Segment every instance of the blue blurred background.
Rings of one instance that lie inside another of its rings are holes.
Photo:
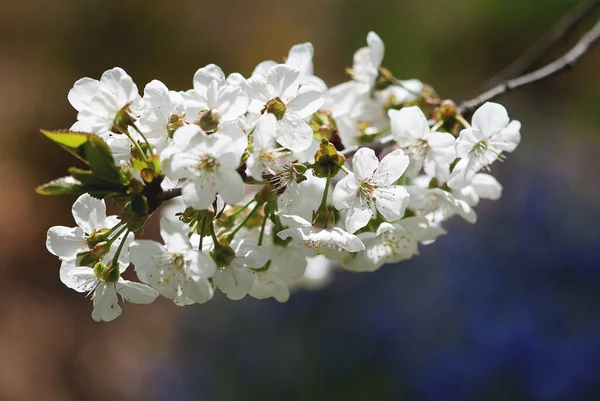
[[[0,198],[0,399],[5,400],[368,400],[599,400],[600,396],[600,188],[598,184],[600,133],[600,48],[594,49],[571,71],[500,98],[512,118],[522,121],[522,144],[504,163],[494,164],[492,172],[504,186],[503,197],[497,202],[483,201],[477,209],[479,220],[475,226],[455,219],[447,225],[448,233],[408,262],[363,274],[338,271],[329,287],[296,293],[287,304],[249,299],[234,303],[219,296],[211,303],[181,309],[164,300],[150,306],[126,305],[123,316],[111,324],[96,324],[90,319],[91,302],[62,286],[58,277],[58,262],[44,250],[45,232],[52,225],[71,225],[70,198],[43,198],[34,194],[33,187],[63,174],[73,160],[39,134],[37,129],[69,127],[77,115],[65,98],[74,81],[83,76],[99,77],[103,71],[118,64],[131,74],[140,88],[156,77],[175,90],[189,89],[195,69],[210,63],[247,75],[263,59],[282,59],[292,44],[310,41],[316,46],[315,71],[331,86],[346,80],[344,68],[351,65],[353,51],[364,45],[367,32],[374,29],[386,43],[385,65],[399,78],[418,78],[432,85],[442,96],[461,101],[480,92],[481,86],[529,47],[576,4],[576,0],[350,1],[225,1],[7,0],[0,11],[0,114],[1,128],[0,165],[4,190]],[[598,18],[597,14],[553,50],[543,61],[550,61],[566,49]],[[157,236],[155,221],[146,236]]]

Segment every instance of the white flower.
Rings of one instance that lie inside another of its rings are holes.
[[[183,100],[178,93],[171,91],[161,82],[157,80],[153,80],[144,87],[144,95],[138,109],[140,116],[138,122],[139,128],[144,134],[151,144],[156,147],[159,153],[168,145],[169,132],[173,124],[177,123],[183,110]],[[128,146],[131,147],[131,142]]]
[[[130,246],[130,256],[140,280],[156,289],[161,295],[170,299],[176,304],[181,306],[196,303],[203,303],[211,299],[213,295],[212,285],[209,281],[216,271],[216,265],[213,259],[205,253],[193,249],[187,234],[187,226],[163,217],[160,223],[160,229],[165,245],[149,240],[136,240]]]
[[[301,288],[316,289],[322,288],[330,283],[333,277],[333,270],[335,265],[323,255],[318,255],[306,258],[307,265],[303,276],[295,280],[290,283],[290,288],[297,289]]]
[[[101,269],[96,268],[82,267],[68,264],[64,266],[65,272],[65,276],[69,281],[65,284],[79,292],[92,292],[93,306],[92,318],[96,321],[111,321],[117,318],[123,312],[118,302],[117,293],[126,301],[139,304],[148,304],[154,301],[159,295],[157,291],[146,285],[141,283],[133,282],[122,279],[118,271],[119,267],[115,267],[116,272],[111,272],[111,269],[103,265]]]
[[[352,70],[352,75],[354,80],[359,82],[368,84],[371,89],[372,89],[379,74],[379,69],[383,60],[385,49],[384,43],[376,33],[371,31],[367,36],[367,42],[368,46],[360,49],[354,54],[354,60]]]
[[[212,64],[198,70],[194,77],[194,89],[183,94],[185,107],[186,120],[191,123],[196,122],[206,131],[217,131],[220,124],[238,119],[246,113],[250,100],[240,85],[244,78],[238,79],[237,74],[230,76],[230,79],[226,79],[224,73],[218,66]]]
[[[349,255],[339,263],[345,268],[354,271],[375,271],[385,264],[398,262],[409,259],[418,254],[418,243],[433,240],[446,232],[442,228],[429,222],[423,217],[409,217],[392,224],[388,223],[381,223],[376,232],[368,232],[358,235],[365,244],[366,249],[362,252]]]
[[[94,262],[98,260],[110,261],[115,254],[117,249],[124,237],[123,232],[108,246],[107,233],[120,222],[117,216],[106,216],[106,207],[104,201],[92,197],[87,194],[83,194],[75,201],[72,207],[72,214],[77,225],[76,227],[53,226],[47,232],[46,246],[49,252],[57,256],[62,260],[74,263],[77,258],[81,258],[87,254],[93,257],[94,250],[97,257],[92,258]],[[129,263],[129,257],[127,252],[121,252],[119,256],[119,262],[126,267]],[[133,240],[133,234],[130,233],[125,241],[129,242]],[[114,231],[112,235],[116,235],[119,231]]]
[[[269,267],[268,269],[264,270],[259,269],[254,271],[254,281],[253,286],[249,294],[253,297],[259,299],[265,299],[271,297],[275,298],[278,302],[285,302],[289,299],[290,291],[287,283],[284,277],[275,269]]]
[[[277,121],[275,116],[271,114],[267,114],[262,118],[257,121],[255,130],[252,136],[253,140],[253,150],[247,162],[247,167],[251,175],[256,181],[263,181],[263,173],[267,173],[271,175],[277,175],[278,171],[283,168],[282,164],[289,159],[280,149],[275,148],[275,136],[277,128]]]
[[[506,109],[500,104],[488,102],[475,111],[472,120],[472,128],[463,129],[456,143],[457,156],[462,159],[455,167],[448,181],[448,186],[453,189],[460,189],[468,185],[476,173],[499,159],[503,159],[502,152],[513,152],[520,142],[520,129],[521,125],[517,120],[510,121]]]
[[[474,207],[478,205],[480,199],[485,199],[496,200],[500,198],[502,193],[502,186],[491,174],[477,173],[472,179],[471,184],[459,190],[453,190],[452,193],[456,198],[465,201],[469,206]]]
[[[228,265],[223,266],[219,266],[213,278],[214,283],[229,299],[236,300],[244,298],[252,289],[254,285],[254,273],[252,269],[261,269],[267,262],[268,255],[262,248],[258,246],[255,239],[245,238],[239,241],[235,240],[230,244],[231,249],[235,255]]]
[[[308,249],[315,249],[319,255],[323,251],[339,251],[356,252],[364,250],[364,245],[358,237],[338,227],[327,229],[313,226],[310,222],[298,216],[292,215],[280,215],[290,227],[277,232],[277,236],[283,240],[290,238],[300,242]]]
[[[443,132],[431,132],[424,114],[417,106],[403,108],[399,110],[389,110],[388,114],[390,118],[392,135],[400,147],[405,150],[410,157],[411,163],[409,170],[412,170],[410,175],[416,174],[424,167],[428,175],[437,177],[436,168],[445,168],[456,159],[455,139],[451,134]]]
[[[438,223],[444,221],[457,214],[463,218],[468,222],[474,224],[477,218],[476,214],[472,208],[465,201],[455,198],[451,193],[439,188],[423,188],[415,186],[408,186],[407,189],[410,195],[409,207],[414,210],[417,214],[424,216],[432,223]]]
[[[337,184],[333,193],[333,202],[335,207],[340,210],[349,209],[346,216],[345,225],[347,230],[352,233],[367,225],[372,217],[378,210],[388,222],[400,219],[404,214],[408,201],[408,193],[404,187],[397,185],[393,185],[405,171],[409,163],[409,159],[400,148],[388,154],[380,163],[372,149],[366,148],[360,148],[353,157],[353,167],[354,173],[350,173]]]
[[[305,120],[320,108],[324,102],[323,94],[318,88],[312,85],[304,85],[300,87],[299,79],[300,71],[285,65],[277,65],[270,68],[267,75],[256,75],[247,80],[247,91],[251,99],[250,111],[262,114],[263,119],[267,113],[274,114],[277,119],[275,138],[279,144],[295,152],[300,152],[309,148],[313,141],[313,130]]]
[[[292,67],[300,71],[300,85],[307,85],[311,84],[317,86],[323,91],[327,90],[326,84],[319,78],[314,75],[313,70],[313,61],[314,49],[311,43],[306,43],[295,45],[290,49],[288,56],[285,61],[285,65]],[[270,68],[278,64],[276,61],[268,60],[260,63],[253,71],[252,76],[259,75],[267,75]]]
[[[186,205],[199,209],[207,209],[214,201],[218,192],[226,203],[234,203],[242,198],[244,189],[243,181],[237,170],[243,153],[247,146],[247,138],[241,129],[234,123],[222,125],[220,132],[209,135],[205,133],[195,124],[184,126],[175,131],[173,138],[173,144],[161,154],[165,174],[172,179],[186,179],[185,183],[182,188],[182,197]]]
[[[72,126],[72,130],[90,132],[98,134],[108,134],[112,129],[118,114],[122,111],[128,112],[127,108],[134,102],[139,99],[138,89],[132,79],[123,69],[117,67],[103,73],[100,81],[86,77],[78,80],[68,94],[68,99],[72,106],[78,111],[77,122]]]

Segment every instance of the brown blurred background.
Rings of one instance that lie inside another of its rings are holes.
[[[522,53],[578,2],[574,0],[506,0],[424,1],[378,0],[226,1],[4,0],[0,8],[0,148],[0,165],[3,188],[0,205],[0,400],[120,400],[177,399],[159,395],[152,384],[161,366],[178,363],[174,351],[182,322],[191,319],[218,319],[224,300],[183,310],[163,300],[150,306],[125,305],[122,317],[110,324],[96,324],[90,319],[91,301],[63,286],[58,277],[59,262],[45,251],[45,233],[51,225],[72,225],[71,198],[44,198],[33,193],[36,186],[64,174],[74,160],[39,134],[39,130],[69,127],[77,116],[65,97],[75,81],[84,76],[98,78],[104,70],[120,65],[133,77],[140,90],[152,79],[162,80],[171,90],[190,89],[195,70],[209,63],[217,63],[228,73],[238,71],[247,76],[258,62],[267,59],[281,60],[293,44],[311,41],[315,48],[315,72],[331,86],[346,80],[344,68],[351,65],[353,51],[364,45],[367,32],[374,29],[386,43],[385,65],[400,78],[419,78],[435,87],[440,95],[460,101],[478,93],[482,84]],[[523,175],[541,163],[566,178],[579,198],[600,201],[596,187],[600,163],[596,150],[599,144],[600,50],[594,48],[574,70],[501,98],[512,117],[523,121],[523,143],[516,153]],[[548,56],[546,62],[573,43],[581,29]],[[505,184],[505,191],[517,192],[531,183],[524,181],[514,187]],[[507,205],[487,203],[478,213],[485,215],[485,210]],[[544,147],[544,159],[535,152]],[[507,179],[520,172],[513,171],[502,178]]]

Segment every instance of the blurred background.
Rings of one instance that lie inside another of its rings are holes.
[[[450,232],[410,261],[365,274],[338,271],[330,285],[322,290],[298,292],[284,305],[273,300],[232,302],[219,295],[210,304],[179,308],[165,299],[150,306],[125,305],[123,316],[109,324],[96,324],[90,317],[92,302],[62,285],[58,276],[59,262],[45,250],[45,232],[52,225],[71,225],[71,198],[43,198],[33,193],[36,186],[64,174],[74,159],[41,135],[38,130],[70,127],[77,115],[66,100],[68,91],[80,76],[99,78],[104,70],[121,65],[141,88],[154,77],[176,91],[191,87],[194,71],[211,62],[248,76],[258,62],[267,59],[281,60],[293,44],[309,41],[315,45],[315,72],[331,86],[346,80],[343,68],[351,66],[353,51],[365,45],[367,31],[375,30],[387,44],[384,65],[400,78],[418,78],[434,86],[440,95],[460,101],[479,93],[483,84],[521,54],[576,4],[577,0],[350,1],[334,0],[226,1],[4,0],[0,9],[0,137],[0,167],[3,190],[0,199],[0,400],[291,400],[600,400],[600,159],[597,154],[600,143],[600,48],[594,49],[571,71],[500,98],[512,118],[522,121],[522,144],[504,163],[495,163],[492,172],[504,186],[504,196],[497,202],[483,201],[477,209],[479,220],[475,226],[456,219],[446,226]],[[549,61],[569,47],[598,16],[594,16],[542,61]]]

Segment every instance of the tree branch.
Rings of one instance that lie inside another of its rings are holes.
[[[600,0],[585,0],[581,2],[566,15],[545,35],[539,40],[521,56],[508,65],[505,69],[489,80],[484,86],[484,88],[489,88],[507,79],[521,75],[525,73],[529,70],[556,44],[566,37],[600,5]]]
[[[494,87],[472,99],[464,102],[460,104],[457,111],[461,114],[468,114],[484,103],[497,97],[509,91],[538,81],[552,76],[572,67],[589,49],[593,45],[600,39],[600,21],[598,21],[577,43],[574,47],[557,60],[539,69],[532,72],[504,82]]]

